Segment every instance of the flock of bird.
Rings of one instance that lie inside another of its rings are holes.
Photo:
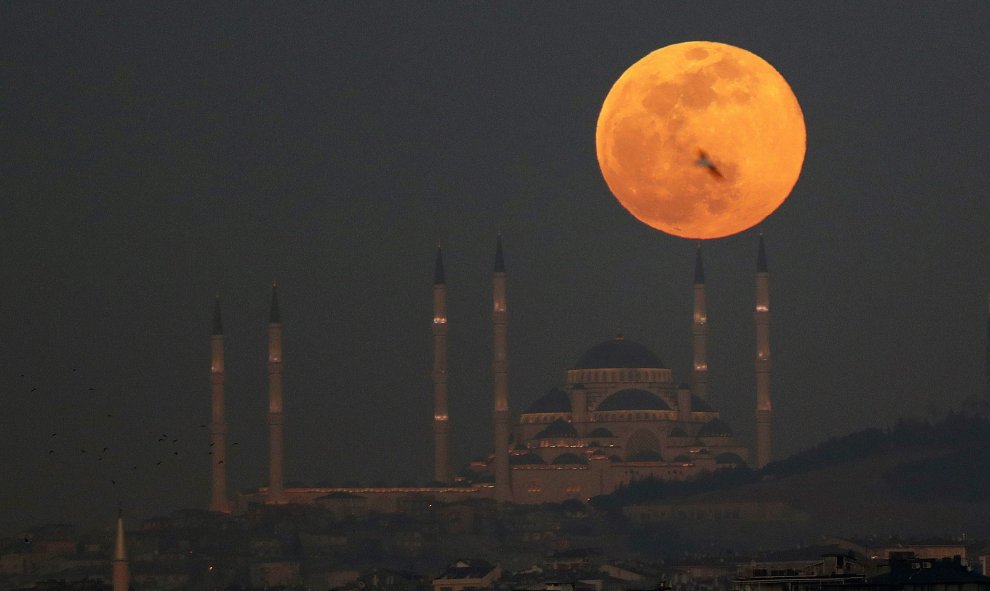
[[[88,473],[103,477],[111,487],[117,487],[131,474],[169,464],[169,460],[177,461],[184,456],[214,455],[214,444],[210,439],[207,423],[186,426],[174,425],[169,431],[145,430],[138,441],[121,428],[123,422],[111,410],[109,399],[94,386],[82,386],[77,384],[76,389],[88,395],[86,407],[91,417],[91,424],[81,430],[79,424],[65,425],[66,429],[51,428],[45,433],[46,445],[40,446],[48,461],[63,469],[74,467]],[[36,395],[49,389],[35,384],[28,391]],[[239,446],[239,441],[229,443],[227,453]],[[29,380],[28,376],[21,374],[21,380]],[[72,372],[78,375],[78,368],[71,368]],[[219,458],[216,463],[223,464],[225,459]]]

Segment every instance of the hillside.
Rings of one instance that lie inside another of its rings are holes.
[[[673,524],[686,535],[735,535],[804,539],[823,535],[860,536],[949,536],[990,537],[990,420],[979,416],[951,414],[936,422],[903,421],[888,431],[873,429],[830,440],[758,471],[742,470],[712,475],[693,482],[640,481],[609,496],[592,500],[599,508],[615,510],[625,506],[654,503],[682,503],[781,502],[795,510],[807,519],[769,524],[683,523]]]

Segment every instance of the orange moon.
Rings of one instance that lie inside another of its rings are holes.
[[[685,42],[658,49],[631,66],[614,84],[603,103],[596,130],[596,149],[600,167],[611,192],[632,215],[649,226],[680,237],[701,239],[718,238],[741,232],[761,222],[783,203],[798,180],[806,149],[806,132],[801,107],[786,81],[770,64],[747,50],[716,42]]]

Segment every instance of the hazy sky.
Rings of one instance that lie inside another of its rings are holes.
[[[259,486],[267,480],[266,327],[271,281],[278,280],[285,342],[286,479],[311,483],[428,481],[432,472],[430,324],[433,252],[439,239],[446,251],[450,328],[450,406],[456,458],[460,463],[491,449],[491,279],[496,231],[503,231],[509,286],[510,403],[516,413],[556,384],[585,349],[619,331],[655,350],[679,381],[688,379],[694,242],[658,233],[634,220],[610,195],[596,163],[594,133],[600,104],[618,75],[644,54],[671,43],[701,39],[737,44],[767,59],[789,81],[804,111],[809,138],[805,167],[790,199],[764,223],[771,280],[775,452],[780,458],[834,435],[945,410],[984,390],[990,251],[987,158],[990,133],[990,4],[979,2],[361,3],[120,4],[7,2],[0,4],[0,383],[4,411],[0,416],[0,532],[42,521],[110,522],[119,498],[139,516],[209,503],[208,477],[209,339],[214,293],[222,293],[228,369],[229,477],[233,488]],[[712,400],[745,443],[752,443],[754,402],[752,307],[757,231],[704,244],[709,299]]]

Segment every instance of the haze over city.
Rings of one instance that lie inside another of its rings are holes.
[[[341,4],[223,6],[16,4],[0,5],[0,118],[0,241],[3,422],[0,532],[43,522],[111,523],[119,500],[139,517],[206,505],[209,499],[209,339],[215,294],[222,300],[227,372],[228,472],[232,490],[266,484],[266,334],[272,281],[277,281],[284,329],[286,482],[426,482],[432,477],[431,290],[435,245],[443,245],[446,266],[452,459],[456,467],[492,449],[491,286],[496,234],[502,234],[508,283],[509,406],[516,414],[551,388],[589,347],[620,332],[655,351],[680,382],[688,379],[695,242],[660,233],[633,219],[610,194],[595,160],[595,124],[604,98],[616,78],[640,57],[664,45],[701,38],[740,46],[766,59],[785,77],[800,102],[808,132],[805,164],[790,198],[756,229],[702,244],[708,288],[710,399],[746,446],[754,439],[753,288],[758,230],[766,241],[771,284],[775,458],[783,458],[828,438],[910,417],[932,417],[987,396],[987,297],[990,292],[987,181],[990,9],[980,2],[808,5],[766,2],[657,4]]]

